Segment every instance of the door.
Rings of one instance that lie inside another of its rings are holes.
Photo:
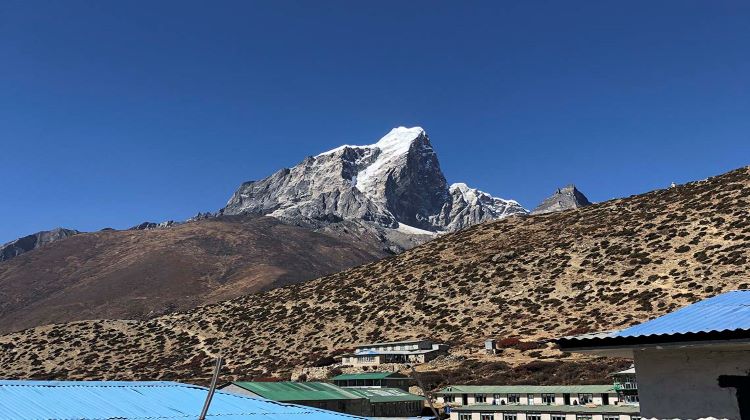
[[[721,375],[718,379],[719,386],[723,388],[735,388],[741,420],[750,420],[750,376],[739,376]]]

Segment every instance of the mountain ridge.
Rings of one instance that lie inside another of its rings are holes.
[[[0,246],[0,263],[25,253],[39,248],[43,246],[81,233],[78,230],[59,227],[54,229],[46,231],[41,231],[15,239]]]
[[[568,334],[615,329],[640,322],[729,289],[748,289],[750,249],[750,168],[746,167],[706,180],[588,206],[572,211],[500,219],[443,235],[403,253],[325,277],[145,321],[103,320],[43,326],[0,337],[0,361],[8,378],[131,379],[192,379],[210,377],[213,358],[221,354],[227,361],[227,375],[237,379],[287,374],[294,368],[361,342],[429,337],[452,344],[453,352],[476,363],[576,363],[586,357],[564,354],[546,344],[549,339]],[[519,338],[533,346],[507,350],[497,359],[487,359],[480,347],[486,338]],[[455,358],[441,361],[442,369],[459,368]]]

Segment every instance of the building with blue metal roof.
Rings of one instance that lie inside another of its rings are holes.
[[[556,341],[562,350],[606,356],[633,358],[637,374],[641,412],[644,417],[693,419],[704,418],[750,419],[750,289],[729,292],[698,302],[652,320],[618,331],[589,334],[562,338]]]
[[[173,382],[66,381],[41,381],[1,380],[0,385],[0,420],[93,420],[116,419],[125,420],[198,419],[208,392],[204,387]],[[302,406],[220,392],[214,394],[206,419],[223,420],[259,419],[268,420],[292,419],[297,420],[354,420],[358,417]]]

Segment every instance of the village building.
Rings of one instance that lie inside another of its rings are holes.
[[[406,375],[395,372],[364,372],[358,373],[341,374],[330,379],[336,385],[341,387],[356,388],[364,387],[369,388],[398,388],[407,391],[414,381]]]
[[[633,358],[638,374],[638,388],[641,413],[648,418],[675,418],[692,419],[705,418],[750,419],[750,309],[750,291],[744,290],[725,293],[699,302],[644,323],[615,332],[588,334],[558,339],[561,350],[605,356]]]
[[[367,416],[370,412],[368,399],[362,395],[336,386],[332,384],[320,382],[232,382],[219,387],[223,391],[248,396],[264,398],[270,400],[287,403],[296,404],[360,416]]]
[[[546,405],[584,405],[588,404],[601,405],[614,405],[619,403],[617,392],[612,385],[589,385],[555,386],[513,385],[504,386],[500,385],[453,385],[442,389],[436,393],[438,403],[454,407],[479,404],[494,405],[527,405],[531,406]]]
[[[638,407],[630,405],[603,405],[599,406],[593,405],[564,406],[556,405],[494,405],[481,404],[456,407],[450,411],[450,420],[639,420]]]
[[[48,381],[0,380],[0,418],[18,420],[56,420],[65,419],[88,420],[114,419],[125,420],[172,420],[177,418],[198,419],[209,391],[203,387],[173,382],[159,381]],[[236,419],[271,418],[295,420],[353,420],[352,416],[318,409],[222,392],[215,392],[207,414],[209,419]]]
[[[356,346],[354,354],[342,355],[342,364],[356,367],[367,366],[376,366],[387,363],[393,363],[397,364],[408,363],[412,363],[417,364],[429,362],[439,356],[447,353],[447,345],[434,343],[431,340],[419,339],[415,340],[366,344]]]
[[[425,408],[425,397],[412,394],[397,388],[358,388],[350,390],[367,398],[370,404],[370,410],[368,416],[375,417],[416,417],[421,415]]]
[[[256,397],[260,397],[276,401],[297,404],[366,417],[410,417],[419,416],[424,408],[425,397],[411,394],[398,388],[343,388],[332,384],[320,382],[233,382],[220,387],[223,391]]]
[[[637,382],[636,378],[635,367],[633,366],[628,369],[610,374],[613,378],[613,386],[617,393],[619,401],[623,404],[638,404],[639,402]]]

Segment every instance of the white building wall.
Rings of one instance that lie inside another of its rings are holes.
[[[733,419],[740,419],[735,390],[731,388],[719,388],[717,378],[721,375],[735,375],[746,376],[750,370],[750,350],[717,351],[704,348],[683,348],[681,349],[647,349],[634,351],[634,359],[638,374],[638,381],[641,415],[646,418],[704,418],[709,417]]]
[[[527,420],[527,414],[530,413],[508,411],[507,414],[514,414],[517,416],[517,420]],[[576,420],[578,416],[574,413],[564,413],[566,420]],[[503,412],[493,412],[493,420],[503,420]],[[540,413],[542,420],[551,420],[553,413]],[[450,413],[449,420],[459,420],[459,413],[454,411]],[[471,414],[471,420],[481,420],[481,413],[477,412]],[[593,420],[603,420],[604,416],[603,414],[590,414]],[[627,414],[619,414],[619,420],[631,420],[631,415]],[[559,415],[556,412],[555,415]]]

